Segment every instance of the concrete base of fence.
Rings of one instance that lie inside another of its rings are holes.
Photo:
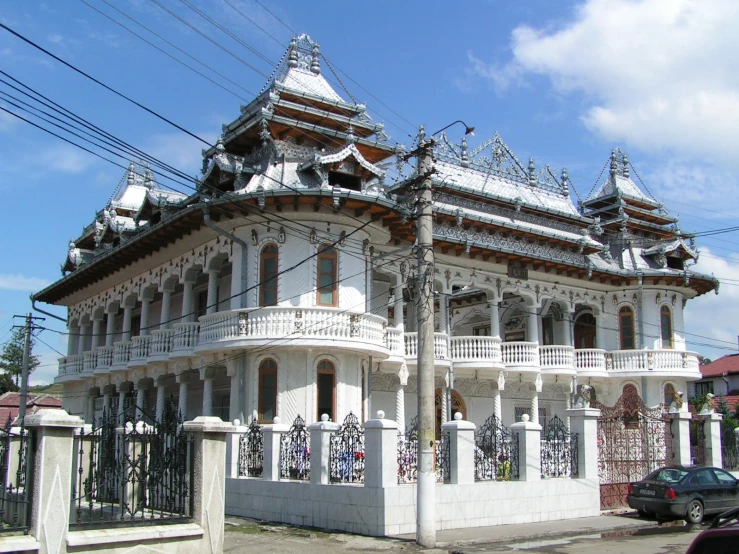
[[[42,545],[31,536],[15,536],[13,537],[0,537],[0,553],[18,553],[22,554],[29,553],[37,553]]]
[[[210,546],[203,542],[204,532],[203,528],[195,524],[177,524],[175,525],[166,525],[87,530],[70,532],[67,537],[67,547],[80,552],[103,549],[108,553],[113,554],[120,552],[130,552],[134,545],[139,546],[144,552],[149,549],[153,552],[172,553],[190,553],[211,552]]]
[[[373,536],[385,536],[416,532],[416,486],[412,484],[385,488],[371,488],[360,485],[312,485],[308,482],[288,481],[274,482],[256,478],[227,479],[226,514],[283,523],[344,531]],[[600,491],[597,479],[549,479],[529,482],[512,481],[504,482],[477,482],[465,485],[441,484],[436,485],[437,530],[509,524],[519,524],[596,516],[600,514]]]

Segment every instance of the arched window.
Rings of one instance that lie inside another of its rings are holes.
[[[626,350],[635,349],[634,316],[633,309],[629,306],[623,306],[619,311],[620,350]]]
[[[596,321],[595,316],[591,313],[586,312],[578,316],[575,321],[574,328],[574,344],[576,349],[595,348],[596,340]]]
[[[670,383],[666,383],[664,387],[664,402],[665,406],[669,407],[675,399],[676,395],[674,385]]]
[[[661,328],[662,348],[668,349],[673,348],[672,315],[669,306],[663,305],[660,310],[660,322]]]
[[[273,306],[277,304],[278,266],[278,247],[273,243],[269,243],[261,249],[260,258],[260,297],[259,302],[260,306]]]
[[[325,306],[336,306],[338,298],[337,267],[337,250],[330,245],[324,244],[319,247],[319,254],[317,260],[317,304]]]
[[[259,366],[259,384],[258,417],[260,423],[272,423],[276,414],[277,406],[277,364],[273,359],[267,358],[262,361]]]
[[[441,438],[441,425],[445,423],[442,419],[443,408],[442,404],[446,402],[446,398],[442,394],[442,388],[436,388],[435,393],[436,428],[435,426],[436,441]],[[455,413],[460,412],[462,415],[462,419],[467,419],[467,413],[466,404],[463,398],[457,391],[452,389],[451,391],[451,405],[452,413],[448,415],[450,421],[452,421]]]
[[[335,418],[335,395],[336,373],[334,364],[328,360],[322,360],[318,363],[317,372],[317,418],[319,421],[323,414],[327,414],[332,422]]]

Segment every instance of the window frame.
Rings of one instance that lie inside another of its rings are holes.
[[[338,307],[338,250],[333,246],[329,244],[321,244],[319,247],[316,266],[316,305],[321,306]],[[332,263],[331,284],[330,282],[332,298],[332,303],[324,303],[321,297],[323,293],[329,293],[328,287],[321,287],[321,277],[328,274],[322,271],[322,261],[331,259]]]
[[[673,383],[666,383],[663,387],[663,399],[665,404],[669,409],[669,407],[677,396],[677,392]],[[672,401],[668,402],[668,394],[672,396]]]
[[[662,349],[674,349],[674,333],[673,326],[672,311],[668,306],[663,304],[660,309],[660,323],[661,345]],[[669,337],[666,345],[665,343],[665,323],[667,323]]]
[[[259,307],[277,306],[278,302],[278,286],[279,264],[279,248],[275,243],[270,241],[263,246],[259,253],[260,282],[259,291]],[[275,268],[273,276],[265,276],[265,260],[275,259]],[[274,289],[274,302],[266,304],[264,298],[265,290]],[[269,281],[271,286],[267,287],[265,285]]]
[[[260,362],[258,370],[258,422],[261,424],[270,424],[274,422],[273,420],[268,420],[264,418],[265,405],[264,376],[268,374],[274,375],[273,419],[277,414],[278,384],[278,366],[276,361],[272,358],[265,358]]]
[[[628,305],[620,307],[618,312],[619,322],[619,330],[620,350],[635,350],[637,347],[635,329],[635,317],[633,308]],[[630,317],[630,322],[627,327],[624,323],[624,317]],[[627,347],[626,343],[629,338],[631,339],[631,346]],[[630,331],[630,337],[627,337],[624,332],[626,330]]]
[[[331,410],[331,418],[332,420],[336,418],[336,398],[337,378],[336,365],[331,360],[324,358],[319,361],[316,367],[316,407],[317,421],[320,421],[321,417],[319,375],[331,375],[333,380],[332,387]]]

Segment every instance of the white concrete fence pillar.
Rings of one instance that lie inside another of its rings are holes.
[[[38,554],[66,552],[66,540],[70,519],[73,448],[75,430],[83,426],[84,421],[77,416],[72,416],[60,409],[43,409],[34,414],[27,416],[25,422],[26,427],[36,438],[31,442],[34,451],[29,451],[29,463],[33,464],[33,487],[31,488],[29,534],[39,542]],[[20,546],[21,551],[26,549]]]
[[[578,478],[589,479],[598,479],[598,444],[597,421],[601,414],[600,409],[588,408],[567,409],[566,413],[570,420],[570,432],[578,435]]]
[[[398,442],[398,424],[394,421],[385,419],[385,414],[381,409],[377,414],[377,419],[369,420],[364,423],[365,435],[365,487],[372,488],[379,488],[396,487],[398,478],[397,446]]]
[[[232,424],[224,422],[219,417],[208,417],[200,416],[191,421],[183,423],[183,430],[193,435],[193,487],[191,492],[193,499],[193,521],[205,530],[205,539],[212,552],[223,552],[225,508],[226,454],[226,436],[236,430]]]
[[[672,441],[673,462],[678,465],[691,465],[690,440],[690,421],[693,415],[689,412],[670,412]]]
[[[721,443],[721,423],[723,415],[716,413],[711,413],[707,414],[699,414],[697,418],[703,421],[705,438],[705,464],[708,466],[723,467]]]
[[[510,430],[518,435],[519,449],[519,481],[539,481],[541,478],[541,432],[542,428],[539,424],[531,422],[528,414],[523,414],[521,422],[514,423],[510,426]]]
[[[474,466],[475,438],[474,434],[476,427],[474,423],[462,420],[462,414],[456,411],[453,421],[442,424],[442,433],[448,433],[450,443],[449,447],[450,461],[450,484],[474,484]]]
[[[273,419],[273,424],[263,426],[264,435],[263,440],[264,455],[263,462],[263,479],[266,481],[278,481],[280,477],[280,448],[282,436],[290,430],[290,425],[282,424],[280,417],[276,416]]]
[[[310,485],[326,484],[330,483],[330,435],[340,430],[341,424],[330,422],[326,413],[321,416],[321,421],[311,425],[308,428],[310,432]]]

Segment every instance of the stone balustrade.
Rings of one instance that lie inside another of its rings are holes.
[[[100,346],[97,350],[97,364],[96,369],[107,369],[112,365],[113,361],[113,346]]]
[[[114,343],[113,350],[113,365],[117,365],[126,364],[130,361],[131,357],[131,352],[132,342],[128,341],[123,342],[118,342]]]
[[[97,351],[87,351],[83,353],[83,371],[88,372],[93,372],[97,366]]]
[[[570,346],[558,345],[547,345],[545,346],[539,346],[539,352],[540,366],[542,371],[559,370],[570,370],[574,371],[574,348]]]
[[[574,352],[575,356],[574,361],[575,367],[578,371],[597,372],[606,372],[606,351],[601,349],[576,349]]]
[[[666,350],[619,350],[608,352],[606,356],[606,369],[607,373],[619,372],[664,371],[695,373],[699,372],[699,361],[698,354],[686,351]]]
[[[172,350],[173,352],[182,351],[191,351],[198,343],[200,323],[194,322],[190,322],[186,323],[178,323],[173,326],[174,332],[174,336]]]
[[[404,356],[404,344],[403,333],[401,330],[393,328],[388,328],[386,331],[386,347],[392,355],[397,355]]]
[[[131,356],[131,360],[145,360],[149,355],[152,336],[148,335],[138,336],[132,338]]]
[[[152,357],[168,356],[172,349],[175,330],[173,329],[152,330],[151,337],[152,336],[149,356]]]
[[[81,373],[83,371],[84,363],[84,357],[81,355],[77,355],[73,356],[69,356],[58,359],[59,375],[72,375]]]
[[[517,341],[515,342],[502,342],[502,348],[503,362],[507,368],[522,368],[526,367],[530,368],[539,366],[539,360],[538,343],[534,342],[529,342]]]
[[[499,337],[481,336],[457,336],[450,338],[451,356],[454,361],[487,361],[493,363],[502,363],[503,358],[501,345],[502,341]]]
[[[448,344],[448,336],[444,333],[434,333],[434,356],[436,360],[444,360],[449,359]],[[409,333],[404,333],[405,351],[405,356],[410,359],[417,358],[418,354],[418,332],[411,332]]]

